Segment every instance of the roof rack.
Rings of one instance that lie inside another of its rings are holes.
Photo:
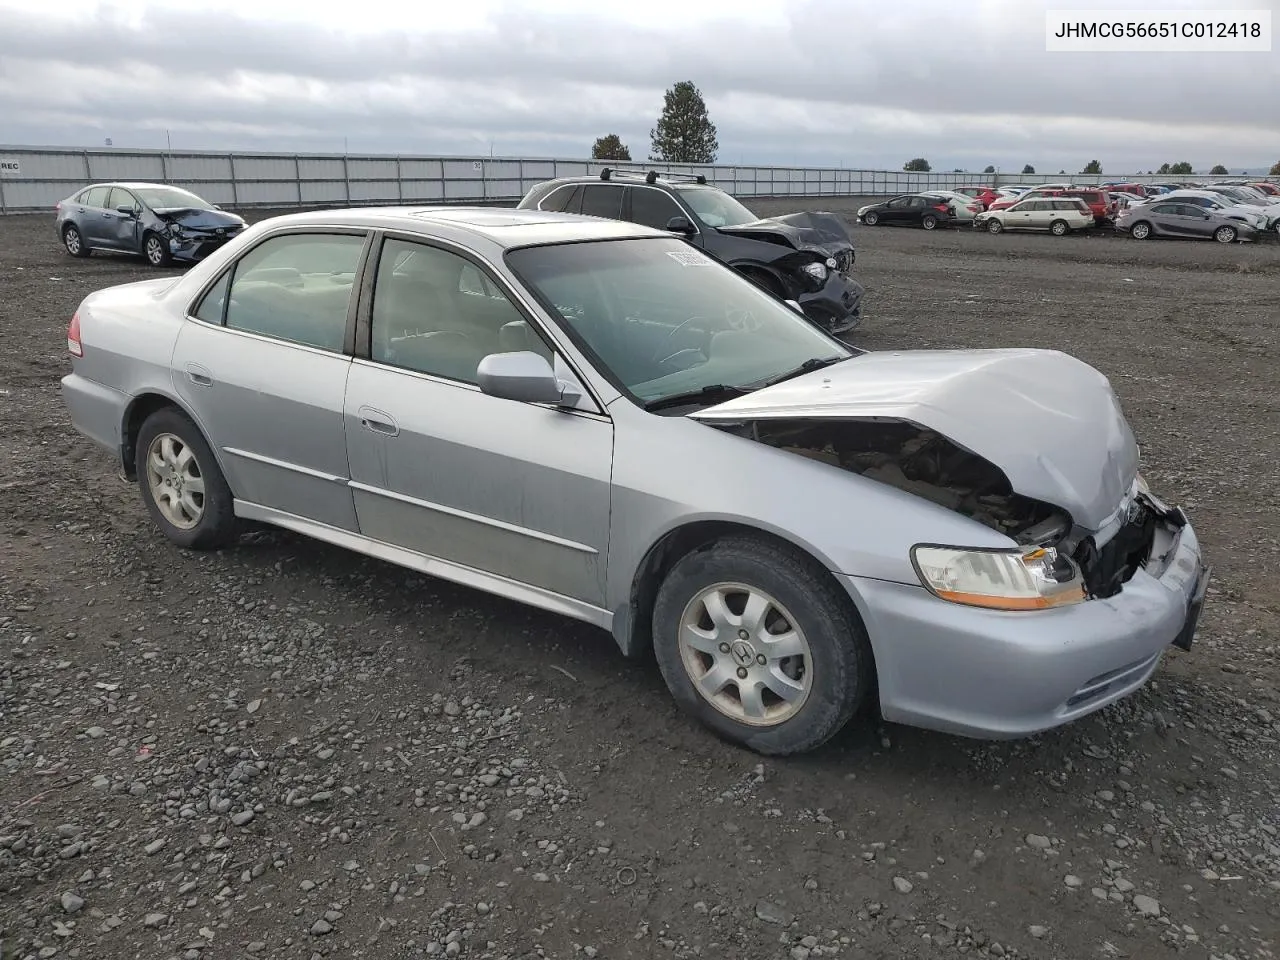
[[[641,174],[637,171],[621,171],[606,167],[601,170],[600,175],[601,181],[608,181],[619,175],[638,178],[642,177],[647,184],[654,184],[658,179],[673,180],[680,180],[688,182],[694,182],[705,185],[707,181],[706,176],[701,174],[695,175],[672,173],[660,173],[654,169]]]

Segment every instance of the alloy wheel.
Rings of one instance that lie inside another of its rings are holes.
[[[161,433],[155,437],[149,447],[146,459],[147,479],[152,497],[165,520],[178,529],[189,530],[198,525],[204,514],[205,496],[205,482],[193,449],[179,437],[171,433]]]

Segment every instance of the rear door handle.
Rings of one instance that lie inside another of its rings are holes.
[[[390,436],[397,436],[400,431],[394,418],[389,414],[379,409],[368,406],[361,406],[357,412],[362,426],[372,431]]]
[[[189,379],[195,384],[203,386],[208,386],[213,384],[213,378],[211,372],[203,366],[197,363],[188,363],[185,368]]]

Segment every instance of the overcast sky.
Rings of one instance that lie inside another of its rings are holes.
[[[925,156],[935,169],[1034,166],[1041,172],[1074,171],[1098,158],[1105,172],[1130,173],[1181,160],[1255,171],[1280,160],[1280,44],[1270,54],[1052,54],[1045,51],[1045,9],[1270,8],[1280,30],[1280,0],[819,0],[723,0],[602,2],[595,0],[211,0],[0,0],[0,143],[137,146],[164,147],[168,130],[174,149],[343,150],[369,152],[584,157],[599,134],[618,132],[637,160],[645,158],[665,87],[685,78],[700,86],[719,132],[720,161],[900,168],[910,157]]]

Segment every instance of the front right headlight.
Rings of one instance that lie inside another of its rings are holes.
[[[1069,557],[1052,547],[1018,548],[1007,550],[981,549],[920,544],[911,549],[912,561],[923,585],[940,599],[960,604],[1007,611],[1026,611],[1047,609],[1082,602],[1087,596],[1081,571]]]

